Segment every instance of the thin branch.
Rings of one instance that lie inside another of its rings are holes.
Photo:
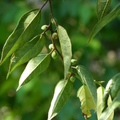
[[[42,6],[40,9],[41,11],[45,5],[46,5],[49,0],[46,0],[46,1]]]
[[[57,52],[61,58],[63,62],[63,57],[56,47],[55,44],[54,40],[53,39],[51,34],[52,45],[53,43],[54,48]]]
[[[53,16],[52,7],[51,0],[49,0],[50,12],[51,18],[53,21],[57,29],[57,24]]]
[[[41,33],[41,37],[50,29],[50,25],[48,25],[47,29]]]

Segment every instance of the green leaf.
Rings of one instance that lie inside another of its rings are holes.
[[[114,114],[114,110],[109,116],[107,120],[113,120]],[[109,107],[112,102],[112,99],[110,95],[109,94],[108,103],[107,103]]]
[[[55,89],[53,98],[51,104],[48,115],[48,120],[50,120],[57,115],[64,105],[68,99],[72,91],[73,87],[73,83],[71,81],[65,80],[61,80],[61,82],[60,80],[58,84],[57,84]]]
[[[92,76],[88,70],[83,66],[80,65],[76,67],[78,74],[82,80],[84,84],[86,84],[91,94],[94,101],[95,107],[97,104],[97,93],[95,92],[97,92],[93,77]]]
[[[95,35],[107,24],[117,17],[120,13],[120,3],[116,8],[112,10],[109,14],[104,17],[96,24],[92,30],[92,31],[90,35],[88,43],[92,40]]]
[[[103,109],[104,109],[103,98],[104,93],[104,89],[101,85],[97,90],[97,116],[98,120],[99,120],[101,114]],[[109,116],[107,120],[112,120],[114,115],[114,112],[112,112]],[[110,95],[107,101],[107,105],[109,106],[112,102]]]
[[[29,41],[36,29],[40,22],[41,16],[41,11],[38,9],[37,9],[30,11],[23,15],[14,31],[11,34],[8,38],[3,47],[3,50],[2,51],[0,64],[2,64],[9,56],[23,45],[25,44],[25,42]]]
[[[98,89],[97,87],[97,116],[98,120],[99,120],[99,118],[101,114],[104,107],[103,105],[103,101],[104,89],[101,85]]]
[[[19,90],[21,86],[29,81],[43,72],[47,69],[50,63],[50,53],[48,54],[40,54],[36,57],[31,59],[28,63],[20,78],[19,82],[19,86],[18,86],[17,90]]]
[[[101,115],[99,120],[107,120],[109,117],[114,111],[114,110],[120,106],[120,92],[119,92],[113,101]],[[112,120],[112,119],[111,118],[111,120]]]
[[[86,85],[82,85],[84,86],[80,87],[77,93],[77,98],[78,96],[81,102],[81,109],[83,114],[88,118],[92,117],[91,116],[91,111],[89,110],[95,110],[95,106],[93,98],[87,86]]]
[[[117,88],[114,89],[113,85],[115,84],[116,80],[118,80],[120,77],[120,73],[119,73],[115,75],[108,81],[108,82],[105,89],[103,98],[104,108],[105,110],[107,106],[106,107],[107,103],[106,105],[110,92],[111,94],[111,97],[113,97],[113,95],[116,95],[116,94],[119,89],[118,88],[116,89]],[[113,86],[113,92],[111,93],[111,90]],[[114,92],[115,89],[116,92]],[[119,84],[118,85],[119,87]],[[117,87],[117,86],[116,85],[116,87]],[[114,97],[115,97],[115,96],[114,96]]]
[[[71,64],[72,50],[71,46],[71,42],[66,30],[61,26],[59,25],[57,29],[59,40],[60,44],[63,57],[64,65],[64,79],[66,79],[67,74]]]
[[[27,62],[34,57],[36,57],[41,51],[44,45],[44,43],[45,41],[43,36],[41,39],[40,35],[35,37],[30,41],[25,43],[21,48],[16,51],[15,50],[15,54],[14,52],[11,58],[9,69],[7,77],[9,76],[9,75],[14,69],[22,64],[26,63]]]
[[[99,20],[104,17],[107,13],[110,7],[111,1],[112,0],[97,0],[97,11]]]
[[[116,80],[114,77],[114,81],[115,81],[111,89],[111,94],[112,98],[115,98],[116,97],[118,92],[120,89],[120,74],[117,74],[116,78],[117,76]]]

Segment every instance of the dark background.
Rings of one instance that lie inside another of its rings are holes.
[[[83,65],[88,68],[91,72],[95,80],[101,81],[105,81],[103,85],[104,87],[108,80],[114,75],[120,71],[120,15],[113,21],[103,28],[97,35],[90,43],[86,48],[88,38],[93,27],[97,23],[96,0],[61,0],[55,1],[57,0],[52,0],[53,12],[55,18],[58,24],[62,25],[67,31],[71,39],[72,44],[73,58],[77,59],[79,64]],[[61,61],[57,60],[52,60],[51,64],[47,70],[43,73],[24,86],[17,92],[16,91],[18,84],[20,76],[25,67],[25,64],[17,68],[12,73],[6,81],[6,76],[8,71],[9,63],[9,58],[4,64],[0,66],[0,120],[47,120],[47,115],[52,97],[54,92],[54,88],[56,84],[59,80],[63,78],[63,66]],[[32,9],[41,7],[43,3],[41,0],[0,0],[0,54],[1,54],[3,46],[7,38],[14,29],[21,16],[28,11]],[[79,100],[76,96],[78,89],[81,85],[80,81],[76,79],[74,84],[74,88],[70,98],[65,105],[59,114],[52,120],[84,120],[80,108],[80,104]],[[49,11],[49,7],[50,6],[46,5],[42,12],[42,20],[40,25],[36,33],[41,33],[40,27],[44,24],[48,24],[50,16]],[[119,109],[115,111],[115,116],[114,120],[120,120]],[[118,4],[118,0],[112,1],[111,10]],[[92,116],[89,120],[96,120],[96,113],[92,112]],[[47,42],[50,43],[50,41]]]

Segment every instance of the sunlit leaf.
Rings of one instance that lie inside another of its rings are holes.
[[[97,116],[98,120],[99,120],[101,114],[104,108],[103,100],[104,90],[104,89],[101,85],[97,90]],[[112,120],[114,115],[114,110],[109,116],[107,120]],[[110,95],[107,101],[107,106],[109,106],[112,102]]]
[[[114,110],[120,106],[120,92],[119,92],[113,101],[105,110],[101,115],[99,120],[107,120],[109,117],[114,111]],[[111,118],[110,120],[112,120]]]
[[[39,9],[37,9],[30,11],[23,15],[14,31],[11,34],[8,38],[3,47],[3,50],[2,51],[0,64],[2,64],[9,56],[23,45],[25,44],[25,42],[29,41],[35,31],[37,27],[40,22],[41,17],[41,13]]]
[[[113,120],[114,114],[114,110],[109,116],[107,120]],[[110,95],[109,96],[107,103],[109,107],[112,102],[112,99]]]
[[[58,113],[62,108],[66,102],[70,95],[72,91],[73,87],[73,83],[71,81],[65,80],[61,80],[57,85],[55,89],[53,98],[51,104],[48,115],[48,120],[50,120],[58,114]]]
[[[77,69],[76,67],[78,74],[83,82],[85,84],[86,84],[91,94],[94,101],[95,107],[97,104],[97,92],[93,77],[92,76],[88,70],[83,66],[79,65],[78,67],[77,65]]]
[[[77,98],[78,96],[81,102],[81,109],[83,114],[88,118],[92,117],[91,116],[91,111],[89,110],[95,110],[95,106],[93,98],[87,86],[83,85],[84,86],[80,87],[77,93]]]
[[[63,57],[64,65],[64,77],[66,80],[66,76],[70,67],[72,54],[71,42],[66,30],[61,26],[59,25],[57,29],[59,39],[62,53]]]
[[[97,0],[97,8],[98,18],[100,19],[104,17],[107,13],[110,7],[111,1],[112,0]]]
[[[95,35],[107,24],[117,17],[120,13],[120,3],[116,8],[112,10],[109,14],[104,17],[96,24],[92,30],[92,31],[90,35],[88,43],[92,40]]]
[[[17,67],[26,62],[27,62],[34,57],[38,55],[41,51],[44,45],[44,37],[41,38],[42,37],[38,36],[34,37],[31,41],[25,43],[21,48],[16,51],[15,50],[15,54],[14,52],[11,58],[9,69],[9,71],[7,77],[8,77],[11,72]]]
[[[19,86],[18,86],[17,90],[19,90],[21,86],[29,81],[43,72],[47,69],[50,63],[50,54],[40,54],[36,57],[31,59],[28,63],[20,78],[19,82]]]

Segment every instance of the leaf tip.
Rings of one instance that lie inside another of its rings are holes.
[[[7,80],[10,74],[8,73],[6,77]]]
[[[92,39],[90,38],[89,38],[87,43],[86,46],[87,47]]]
[[[18,86],[16,90],[16,92],[22,87],[20,86]]]

